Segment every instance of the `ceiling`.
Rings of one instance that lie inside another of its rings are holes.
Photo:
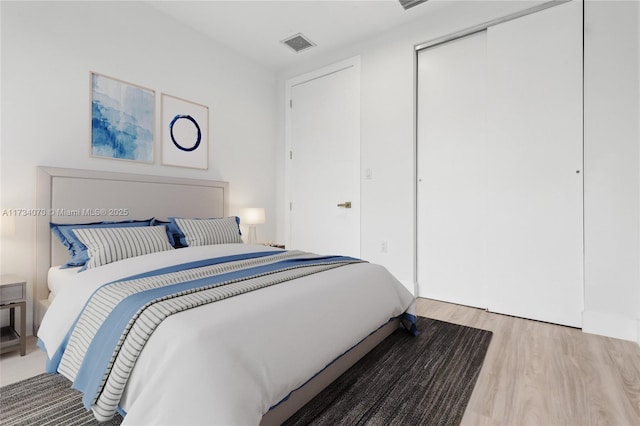
[[[448,0],[431,0],[405,11],[398,0],[291,0],[287,1],[253,0],[165,1],[147,0],[148,4],[225,46],[276,72],[299,64],[348,44],[364,40],[377,34],[416,20],[440,7]],[[317,46],[297,53],[280,41],[301,32]]]

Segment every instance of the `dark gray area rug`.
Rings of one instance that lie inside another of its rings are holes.
[[[460,423],[478,376],[492,336],[491,332],[426,318],[418,317],[419,336],[415,337],[403,330],[396,331],[288,420],[285,425],[455,425]],[[98,423],[82,405],[80,393],[70,388],[70,381],[59,375],[44,374],[0,388],[0,425],[119,425],[123,419],[118,415],[110,422]]]
[[[458,325],[422,317],[418,317],[419,336],[415,337],[403,330],[397,330],[288,420],[285,425],[456,425],[460,424],[480,371],[492,337],[492,332]]]
[[[46,373],[0,388],[0,425],[6,426],[13,425],[53,425],[57,426],[84,425],[101,425],[108,426],[121,424],[123,418],[118,414],[109,422],[100,423],[94,418],[92,412],[86,410],[82,403],[82,393],[71,388],[71,382],[61,375]]]

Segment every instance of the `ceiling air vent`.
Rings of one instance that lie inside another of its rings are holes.
[[[399,0],[400,3],[405,10],[409,9],[422,3],[426,2],[428,0]]]
[[[316,45],[300,33],[297,34],[286,39],[281,41],[281,42],[285,44],[295,51],[295,52],[299,52],[312,47]]]

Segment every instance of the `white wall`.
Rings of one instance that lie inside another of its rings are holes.
[[[639,185],[640,163],[638,129],[638,1],[617,2],[589,0],[585,7],[586,20],[585,95],[585,331],[633,340],[638,340],[640,317],[640,246],[640,194]],[[489,2],[476,1],[443,3],[428,17],[370,40],[344,47],[341,51],[279,74],[279,114],[284,117],[284,84],[287,79],[355,55],[361,57],[361,169],[372,168],[374,179],[362,181],[362,258],[383,264],[409,288],[413,289],[415,278],[414,236],[415,232],[414,108],[415,80],[414,46],[529,7],[532,3],[517,1]],[[284,209],[284,175],[278,176],[279,208]],[[281,165],[285,160],[283,130],[279,129]],[[380,253],[380,243],[388,240],[388,254]],[[278,222],[278,236],[282,239],[285,223]]]
[[[262,206],[267,208],[268,222],[257,230],[261,240],[275,239],[276,119],[276,82],[274,74],[203,37],[141,2],[5,2],[1,3],[2,35],[1,193],[0,204],[1,209],[35,207],[35,186],[36,166],[42,165],[231,181],[230,214],[237,214],[239,207]],[[156,90],[157,114],[161,91],[209,106],[209,169],[205,171],[159,165],[159,148],[160,122],[156,123],[156,161],[153,165],[89,157],[90,109],[89,75],[90,70]],[[17,273],[27,278],[30,296],[34,270],[35,221],[31,216],[16,219],[16,236],[2,239],[1,273]]]
[[[639,85],[639,3],[634,1],[587,1],[585,5],[585,116],[584,160],[585,164],[585,309],[583,319],[583,331],[631,340],[638,340],[640,311],[640,136],[638,124],[640,118]]]

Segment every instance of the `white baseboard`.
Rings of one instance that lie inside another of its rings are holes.
[[[633,341],[640,344],[640,319],[634,319],[613,314],[596,311],[583,311],[583,332],[601,335],[614,338]]]

